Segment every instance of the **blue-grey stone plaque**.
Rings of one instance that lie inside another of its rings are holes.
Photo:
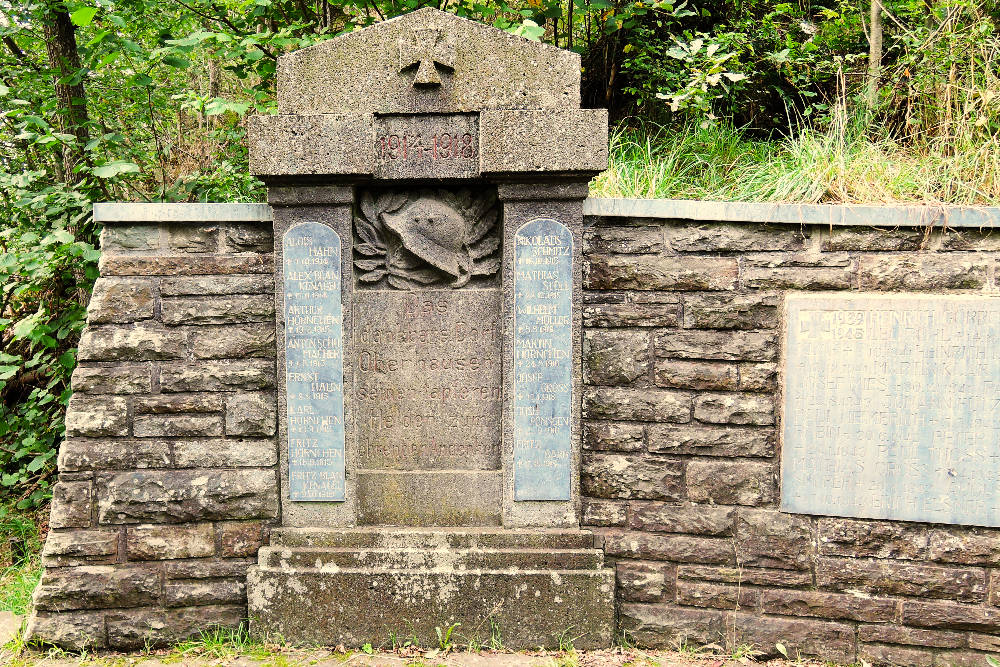
[[[289,498],[294,501],[341,501],[345,499],[345,439],[343,385],[343,325],[341,291],[341,240],[334,230],[320,223],[306,222],[291,227],[283,236],[283,258],[288,458],[289,470]]]
[[[513,454],[514,496],[516,501],[539,500],[569,500],[571,496],[571,479],[573,368],[572,286],[573,282],[573,237],[567,226],[553,219],[535,219],[522,226],[515,235],[514,262],[513,412],[514,416]]]
[[[790,295],[786,299],[787,315],[782,460],[782,510],[799,513],[989,526],[1000,526],[1000,361],[1000,299],[981,296],[851,295],[838,296]]]

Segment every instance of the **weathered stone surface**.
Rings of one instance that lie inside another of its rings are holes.
[[[66,415],[66,432],[68,436],[89,436],[93,437],[108,436],[128,436],[127,399],[119,397],[90,397],[80,394],[71,397]]]
[[[60,481],[52,489],[53,494],[49,522],[50,528],[85,528],[90,526],[92,509],[91,492],[92,485],[90,481]]]
[[[137,437],[185,436],[190,437],[219,436],[223,435],[223,419],[221,415],[178,414],[146,414],[135,416],[133,420],[133,433]]]
[[[687,474],[688,498],[695,502],[707,502],[715,504],[764,505],[775,502],[778,498],[776,468],[772,463],[741,461],[711,461],[693,460],[688,463]]]
[[[99,261],[99,268],[102,276],[174,276],[197,275],[262,274],[273,272],[273,258],[268,255],[165,255],[143,256],[104,254]]]
[[[628,525],[632,530],[718,536],[732,535],[735,513],[734,509],[701,506],[668,504],[657,502],[636,502],[631,504],[631,513]]]
[[[206,361],[162,364],[160,368],[160,390],[164,392],[217,391],[271,389],[276,385],[274,361],[259,359],[234,359],[222,361]]]
[[[239,604],[246,601],[246,584],[244,579],[214,579],[216,580],[175,581],[167,582],[164,587],[164,604],[168,607],[178,607],[223,604]]]
[[[234,325],[230,326],[206,326],[198,327],[189,333],[189,344],[192,355],[197,359],[218,359],[258,357],[273,357],[275,353],[275,332],[273,326],[257,325]]]
[[[771,361],[777,357],[777,338],[773,332],[743,331],[664,330],[655,336],[654,347],[657,356],[687,359],[706,359],[756,361]]]
[[[588,229],[584,232],[584,254],[604,253],[611,254],[655,254],[661,252],[663,248],[662,232],[660,226],[644,226],[615,227],[595,226]]]
[[[154,299],[152,287],[152,281],[143,279],[99,278],[95,284],[93,294],[87,308],[87,324],[124,323],[153,318],[154,314]]]
[[[655,365],[655,382],[657,386],[675,388],[703,390],[707,389],[724,390],[735,390],[737,386],[737,369],[735,364],[710,362],[663,359],[657,359]]]
[[[254,393],[238,393],[228,399],[226,403],[226,434],[230,436],[257,436],[268,437],[276,434],[276,402],[274,394],[261,392]]]
[[[270,470],[241,469],[228,471],[194,470],[153,471],[121,473],[101,479],[98,484],[98,508],[101,523],[177,523],[201,520],[213,520],[271,518],[277,514],[277,486],[274,472]]]
[[[124,566],[81,566],[72,568],[46,568],[33,598],[35,606],[40,610],[51,611],[119,607],[132,607],[156,603],[159,599],[161,584],[160,572],[148,567]]]
[[[634,456],[618,454],[590,453],[584,456],[581,468],[581,483],[583,494],[591,497],[604,498],[677,500],[683,495],[683,462],[647,456]]]
[[[571,172],[591,172],[595,174],[608,167],[607,114],[606,109],[484,109],[480,114],[480,171],[484,174],[510,173]]]
[[[799,250],[803,247],[804,237],[798,230],[792,231],[782,227],[744,224],[730,225],[722,224],[700,225],[668,225],[664,229],[667,242],[674,251],[681,252],[783,251]]]
[[[761,391],[763,392],[775,390],[777,386],[777,365],[772,363],[741,363],[739,366],[739,389],[746,391]]]
[[[261,522],[252,521],[250,522],[228,522],[217,525],[217,534],[219,535],[220,551],[219,555],[226,558],[237,557],[250,557],[256,555],[264,540],[263,536],[264,526]]]
[[[996,652],[1000,647],[1000,636],[989,634],[968,633],[968,642],[969,648],[976,650]]]
[[[902,595],[918,597],[952,599],[965,602],[982,602],[985,598],[987,587],[985,571],[977,568],[950,568],[902,562],[891,560],[872,560],[833,558],[819,558],[816,563],[816,585],[821,588],[842,591],[861,591],[878,595]]]
[[[619,599],[626,602],[655,602],[663,599],[672,600],[674,596],[675,570],[674,566],[662,563],[623,560],[616,563],[616,579]]]
[[[681,565],[678,569],[678,578],[735,584],[794,587],[808,586],[812,584],[812,575],[810,571],[732,567],[726,567],[695,565]]]
[[[978,255],[949,254],[945,255],[922,255],[910,256],[888,255],[867,255],[860,257],[859,268],[861,289],[902,290],[978,289],[986,285],[989,261]]]
[[[934,662],[934,655],[932,651],[907,647],[872,644],[863,644],[859,646],[858,653],[859,660],[864,660],[870,664],[883,665],[893,665],[901,667],[930,667]]]
[[[616,422],[597,422],[591,421],[584,424],[583,447],[588,450],[631,452],[641,451],[644,446],[644,425]]]
[[[42,553],[42,564],[47,567],[68,566],[91,564],[101,564],[114,562],[118,554],[119,540],[119,532],[115,530],[90,529],[89,530],[52,531],[47,536]]]
[[[118,364],[113,366],[79,366],[73,371],[72,380],[72,386],[75,393],[105,394],[126,394],[147,393],[151,392],[151,372],[148,364]]]
[[[117,326],[88,327],[81,336],[78,355],[81,361],[121,361],[156,360],[180,358],[184,352],[184,337],[156,323],[138,323],[128,328]]]
[[[632,386],[648,386],[651,359],[649,334],[642,331],[620,330],[594,330],[586,332],[584,339],[584,381],[591,385]]]
[[[896,616],[897,602],[891,599],[882,599],[843,594],[785,589],[764,590],[761,595],[761,605],[763,612],[791,616],[810,616],[834,619],[842,619],[871,622],[888,622],[894,620]]]
[[[206,253],[215,252],[218,248],[218,225],[195,225],[188,223],[162,225],[163,233],[166,240],[166,244],[169,249],[189,253]]]
[[[677,582],[677,590],[676,599],[677,603],[695,607],[737,610],[757,607],[761,591],[753,588],[681,580]]]
[[[236,558],[220,560],[199,559],[195,560],[184,560],[164,561],[163,567],[167,581],[168,580],[235,578],[245,578],[248,568],[257,562],[256,553],[253,558]]]
[[[215,532],[211,523],[205,523],[186,526],[170,525],[145,525],[129,526],[126,531],[126,546],[129,560],[162,560],[182,558],[195,558],[211,556],[215,553]]]
[[[684,290],[731,290],[736,287],[738,272],[737,260],[733,258],[663,256],[646,255],[634,256],[612,255],[591,255],[589,263],[585,267],[585,288],[590,289]]]
[[[582,501],[582,525],[606,527],[615,526],[625,526],[627,519],[627,503],[614,501],[585,498]]]
[[[819,552],[824,555],[908,559],[917,559],[925,556],[927,547],[927,536],[925,527],[896,523],[835,518],[821,518],[818,523]]]
[[[72,437],[65,440],[59,449],[58,466],[61,471],[93,470],[99,468],[117,469],[140,468],[159,468],[169,466],[171,462],[169,444],[163,441],[124,439],[99,439]]]
[[[929,647],[954,648],[966,646],[966,635],[952,632],[910,628],[905,626],[878,624],[876,625],[860,625],[858,629],[858,637],[860,642],[877,642],[893,644],[902,644]]]
[[[402,473],[377,471],[365,471],[357,474],[358,522],[363,525],[392,524],[415,526],[495,526],[501,524],[500,508],[497,502],[502,482],[500,471],[484,470],[421,470]]]
[[[980,528],[955,528],[936,528],[929,531],[929,541],[928,558],[938,562],[971,565],[984,565],[995,566],[1000,565],[1000,531]]]
[[[835,267],[781,267],[747,266],[742,273],[743,286],[751,289],[814,290],[842,290],[851,288],[854,274],[850,267],[841,268]]]
[[[600,303],[583,306],[583,322],[585,327],[670,327],[679,325],[678,304],[674,303]]]
[[[980,632],[995,633],[1000,629],[1000,609],[988,607],[967,605],[949,602],[925,602],[914,600],[905,600],[903,606],[901,622],[905,625],[948,630],[968,630]]]
[[[200,276],[173,278],[174,277],[162,278],[160,285],[160,294],[165,297],[174,296],[222,295],[235,294],[272,294],[274,287],[273,277],[269,275],[251,274],[252,275],[208,276]]]
[[[265,439],[208,439],[204,440],[178,440],[173,443],[173,450],[176,466],[188,468],[207,467],[268,467],[277,463],[277,445],[273,440]]]
[[[769,428],[751,428],[692,425],[655,425],[651,424],[647,426],[648,447],[650,452],[670,454],[691,454],[707,456],[734,457],[769,457],[775,454],[775,431]]]
[[[703,422],[721,424],[758,425],[772,425],[775,421],[775,409],[773,399],[767,395],[718,393],[698,395],[694,400],[694,418]]]
[[[790,656],[821,656],[825,659],[844,664],[852,663],[855,659],[854,644],[854,629],[851,625],[843,623],[805,619],[790,619],[759,616],[747,613],[734,613],[729,618],[736,643],[749,642],[762,651],[765,655],[777,657],[776,643],[783,644]]]
[[[336,174],[369,175],[374,173],[376,168],[375,142],[365,138],[375,134],[374,119],[371,114],[351,109],[344,113],[255,115],[248,119],[249,166],[251,174],[264,176],[285,175],[319,175]]]
[[[585,418],[598,419],[612,419],[682,423],[690,420],[690,394],[684,392],[656,389],[608,388],[586,388],[584,395],[583,413]]]
[[[107,619],[108,644],[115,649],[132,649],[144,646],[160,647],[170,645],[199,634],[209,627],[236,629],[241,625],[246,615],[245,605],[229,606],[200,606],[187,608],[169,609],[150,608],[108,613]]]
[[[161,308],[161,319],[167,325],[192,324],[216,324],[262,322],[270,322],[274,316],[274,298],[270,295],[215,296],[171,297],[162,299]]]
[[[767,329],[776,327],[778,323],[778,296],[771,294],[694,294],[686,295],[683,300],[684,321],[683,326],[688,328],[727,329]]]
[[[35,639],[71,650],[79,651],[95,648],[106,648],[103,612],[63,612],[51,613],[40,611],[34,611],[29,620],[24,637],[29,640]]]
[[[839,251],[893,251],[916,250],[922,249],[926,238],[924,230],[918,229],[889,229],[873,228],[837,228],[827,231],[820,246],[824,252]]]
[[[158,224],[129,223],[122,225],[107,224],[101,229],[101,249],[106,253],[117,251],[135,251],[154,250],[160,248],[160,233]]]
[[[697,563],[718,565],[735,563],[735,553],[731,539],[682,535],[657,535],[640,532],[607,531],[603,533],[605,553],[609,556],[618,556],[632,558],[654,560],[666,560],[682,563]]]
[[[132,402],[134,414],[165,414],[188,413],[204,413],[221,412],[223,404],[224,396],[215,393],[203,392],[196,393],[174,394],[158,394],[135,397]]]
[[[223,250],[231,252],[243,252],[266,253],[273,252],[274,246],[273,233],[269,225],[250,223],[231,223],[224,226],[222,233]]]
[[[741,509],[738,517],[736,546],[739,562],[744,566],[771,568],[806,569],[810,567],[814,551],[811,522],[808,518],[773,511]]]
[[[639,646],[651,648],[675,648],[680,645],[700,645],[713,643],[718,644],[724,643],[726,628],[726,615],[723,611],[682,608],[667,604],[623,604],[621,610],[621,626],[626,635]]]

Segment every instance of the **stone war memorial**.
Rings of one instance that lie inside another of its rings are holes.
[[[607,647],[621,640],[655,648],[704,644],[850,663],[981,666],[1000,646],[1000,240],[1000,210],[813,206],[587,199],[588,181],[608,165],[605,111],[580,108],[580,57],[428,8],[283,56],[278,67],[278,114],[249,119],[251,170],[267,183],[268,204],[98,204],[103,255],[82,339],[29,636],[69,648],[130,649],[179,641],[213,626],[238,627],[294,643],[387,647],[393,635],[436,647],[438,628],[462,645]]]

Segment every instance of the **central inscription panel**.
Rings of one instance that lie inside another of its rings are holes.
[[[501,364],[500,289],[431,290],[410,291],[360,290],[354,294],[354,409],[358,450],[357,468],[371,470],[494,470],[500,467]]]

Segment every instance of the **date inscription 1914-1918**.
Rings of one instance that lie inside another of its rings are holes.
[[[417,159],[428,159],[439,160],[477,157],[476,147],[472,133],[454,133],[443,132],[430,135],[385,134],[378,136],[376,142],[376,149],[382,159],[398,160]]]

